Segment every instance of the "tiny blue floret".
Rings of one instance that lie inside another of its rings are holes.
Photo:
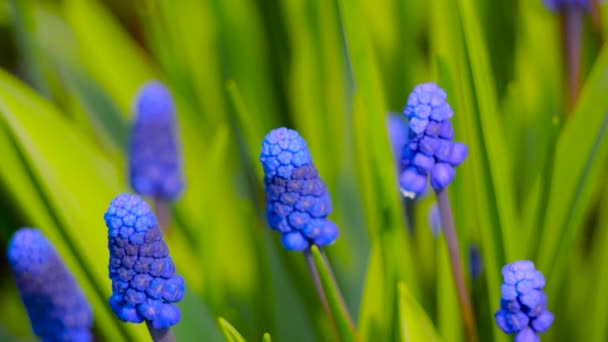
[[[148,320],[155,329],[166,329],[177,323],[180,319],[180,311],[173,303],[180,301],[183,297],[184,291],[184,281],[182,277],[175,274],[175,267],[169,253],[167,246],[164,242],[155,217],[148,205],[138,195],[122,194],[113,199],[104,217],[108,230],[108,244],[110,252],[109,267],[109,275],[112,282],[112,295],[109,300],[110,306],[119,319],[126,322],[139,323]]]
[[[33,331],[43,341],[87,342],[94,340],[91,331],[93,323],[92,310],[76,280],[69,271],[52,245],[39,230],[31,228],[22,228],[14,233],[8,245],[7,252],[7,259],[10,266],[20,294],[30,320]]]
[[[266,215],[269,226],[280,233],[283,246],[288,250],[303,251],[312,245],[323,246],[333,243],[338,235],[338,227],[326,218],[332,211],[331,199],[325,184],[318,174],[305,141],[296,131],[285,128],[279,128],[268,133],[263,142],[260,158],[265,174],[264,178],[266,197]]]
[[[132,125],[129,146],[129,173],[131,187],[139,194],[150,197],[167,200],[175,200],[181,193],[184,186],[181,150],[177,130],[177,121],[174,104],[169,90],[159,81],[151,81],[141,87],[135,101],[134,107],[135,117]]]

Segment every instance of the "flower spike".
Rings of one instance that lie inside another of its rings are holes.
[[[29,317],[33,332],[44,341],[66,341],[87,342],[93,340],[91,330],[93,323],[92,309],[83,292],[52,245],[39,230],[31,228],[22,228],[15,232],[10,241],[7,250],[7,258],[23,302]]]
[[[514,341],[539,341],[537,334],[545,332],[549,328],[553,321],[554,317],[552,313],[547,310],[547,298],[543,290],[545,283],[545,279],[541,272],[535,269],[534,265],[531,261],[525,260],[524,260],[505,265],[502,270],[503,279],[504,279],[501,289],[501,303],[500,308],[495,314],[495,319],[498,326],[507,334],[517,334]]]
[[[269,226],[281,234],[281,241],[284,247],[289,250],[304,251],[312,245],[323,246],[333,243],[338,235],[338,227],[326,218],[332,211],[331,200],[325,184],[318,174],[305,141],[296,131],[285,128],[279,128],[270,132],[264,139],[260,158],[265,174],[264,180],[265,184],[267,206],[266,215]]]
[[[112,282],[112,295],[109,300],[110,306],[119,319],[126,322],[137,323],[146,322],[152,329],[161,330],[167,329],[179,322],[180,318],[180,311],[174,304],[182,299],[184,292],[184,281],[182,277],[175,274],[175,267],[169,253],[167,246],[164,242],[155,217],[148,205],[138,195],[122,194],[112,200],[104,216],[108,231],[108,246],[110,250],[109,269],[109,275]]]
[[[169,201],[176,199],[182,193],[184,186],[181,151],[177,133],[177,121],[173,101],[169,91],[160,81],[152,81],[143,85],[140,89],[134,105],[135,118],[132,126],[129,147],[129,175],[131,187],[139,194],[147,197]]]
[[[430,174],[431,185],[435,191],[440,191],[449,185],[455,177],[455,172],[454,168],[464,161],[468,153],[468,149],[465,144],[458,142],[453,142],[454,131],[450,119],[453,115],[453,110],[446,101],[447,94],[433,82],[417,85],[409,96],[408,101],[403,113],[408,119],[409,134],[408,143],[403,152],[402,164],[404,168],[401,173],[400,180],[401,193],[406,197],[414,198],[423,194],[427,187],[427,180]]]

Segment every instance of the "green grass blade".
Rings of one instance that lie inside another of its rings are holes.
[[[494,192],[509,186],[510,178],[504,179],[502,174],[505,170],[494,172],[500,165],[509,165],[505,155],[490,155],[490,149],[500,151],[503,143],[501,131],[492,131],[491,137],[489,129],[500,129],[492,90],[477,88],[488,87],[489,75],[480,75],[487,71],[487,56],[475,22],[468,23],[469,29],[461,30],[465,24],[461,22],[472,17],[472,5],[441,0],[431,3],[431,18],[435,24],[432,29],[432,49],[437,61],[438,82],[448,93],[448,100],[456,113],[452,121],[455,128],[455,139],[465,142],[469,148],[469,154],[466,161],[458,168],[456,180],[451,186],[451,193],[455,219],[461,250],[465,250],[469,241],[476,235],[480,237],[482,254],[486,270],[488,303],[494,303],[500,296],[500,270],[505,262],[505,251],[508,247],[503,244],[503,237],[512,234],[512,230],[516,229],[512,203],[498,203],[497,195],[503,201],[513,201],[512,195],[498,195]],[[497,341],[506,341],[507,337],[492,321],[492,317],[478,317],[479,324],[492,327],[493,338]],[[486,139],[498,140],[488,144]],[[473,60],[479,64],[473,69]],[[518,253],[515,249],[508,253]]]
[[[218,322],[223,332],[225,337],[228,342],[244,342],[246,341],[236,329],[227,321],[223,318],[219,317],[221,318],[218,318]]]
[[[146,338],[147,334],[143,326],[119,324],[107,303],[111,288],[107,270],[108,251],[105,244],[95,242],[107,240],[102,216],[109,202],[123,188],[114,165],[105,160],[87,138],[70,128],[70,124],[48,103],[37,96],[24,86],[10,76],[0,72],[0,117],[22,155],[34,188],[38,188],[38,194],[47,208],[47,215],[54,224],[39,227],[56,246],[68,266],[80,281],[95,310],[96,324],[104,328],[101,332],[110,340],[137,339]],[[20,207],[27,208],[29,203],[19,203]],[[58,134],[62,139],[56,139]]]
[[[608,272],[600,271],[591,276],[588,283],[588,295],[585,310],[593,319],[584,321],[580,330],[581,334],[578,339],[585,341],[605,341],[608,337],[608,327],[604,324],[598,324],[598,322],[605,322],[608,318],[608,306],[604,304],[608,302]],[[589,270],[603,270],[608,263],[608,183],[604,183],[604,195],[600,202],[599,215],[597,226],[599,233],[590,265]]]
[[[223,334],[217,324],[215,319],[205,304],[197,295],[187,288],[186,289],[183,300],[178,304],[180,308],[182,316],[188,319],[183,319],[171,329],[174,333],[177,341],[184,342],[198,342],[202,341],[217,342],[223,341]]]
[[[603,180],[603,174],[608,156],[608,145],[606,135],[608,128],[608,99],[605,95],[608,90],[608,49],[604,48],[599,57],[584,87],[576,109],[558,139],[555,154],[555,159],[543,230],[538,242],[538,268],[547,273],[549,293],[554,295],[565,272],[574,243],[583,231],[584,216],[591,208],[598,184]]]
[[[121,113],[127,118],[130,113],[133,97],[138,87],[144,82],[155,77],[155,69],[151,62],[122,29],[104,7],[95,0],[68,0],[63,3],[65,17],[76,37],[82,61],[95,80],[114,98]]]
[[[265,333],[263,336],[263,342],[271,342],[271,337],[269,333]]]
[[[432,322],[410,292],[406,284],[402,282],[398,283],[398,296],[399,320],[401,336],[401,340],[407,342],[427,341],[432,342],[438,342],[440,339],[434,327]]]

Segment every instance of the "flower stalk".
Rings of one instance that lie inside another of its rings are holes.
[[[162,329],[155,329],[152,325],[150,321],[146,321],[146,325],[147,327],[153,342],[175,342],[176,340],[174,335],[170,328]]]
[[[437,202],[442,230],[445,235],[450,259],[451,268],[457,291],[461,315],[464,323],[467,341],[471,342],[478,341],[475,319],[472,306],[472,302],[466,286],[457,237],[455,229],[451,206],[447,190],[446,188],[436,192]]]

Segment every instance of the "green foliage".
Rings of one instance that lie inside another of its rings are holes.
[[[155,78],[167,83],[175,99],[185,160],[186,192],[173,206],[168,244],[178,272],[186,278],[187,293],[181,305],[182,321],[173,329],[179,341],[271,341],[349,340],[374,341],[463,341],[463,328],[444,237],[433,238],[426,218],[432,195],[410,204],[406,220],[386,130],[386,113],[401,110],[414,84],[433,80],[445,89],[455,113],[453,120],[457,139],[469,145],[469,155],[449,190],[461,251],[474,242],[480,247],[484,266],[480,279],[467,279],[472,294],[480,340],[509,341],[494,323],[493,314],[499,304],[502,265],[519,259],[530,258],[547,277],[548,304],[558,317],[547,338],[558,341],[606,341],[608,278],[604,269],[608,259],[608,184],[603,176],[608,170],[608,50],[597,48],[590,27],[584,30],[583,92],[572,114],[565,116],[564,75],[558,17],[543,8],[540,1],[436,0],[432,1],[364,0],[297,0],[187,1],[149,0],[130,2],[91,0],[38,1],[12,0],[0,4],[0,50],[18,52],[18,66],[0,57],[0,171],[0,248],[20,225],[38,226],[51,240],[84,289],[94,308],[96,336],[107,341],[147,340],[145,326],[119,323],[106,303],[111,290],[107,272],[106,230],[102,216],[112,197],[129,190],[125,175],[126,147],[134,94],[144,81]],[[324,249],[328,264],[316,248],[312,252],[335,319],[328,320],[300,255],[282,250],[276,234],[268,230],[264,215],[263,173],[258,159],[261,140],[270,129],[280,126],[295,127],[307,141],[317,166],[332,195],[334,213],[329,217],[341,227],[337,244]],[[27,339],[28,323],[9,274],[0,270],[0,339],[12,334]],[[354,338],[331,278],[330,264],[358,330]]]

